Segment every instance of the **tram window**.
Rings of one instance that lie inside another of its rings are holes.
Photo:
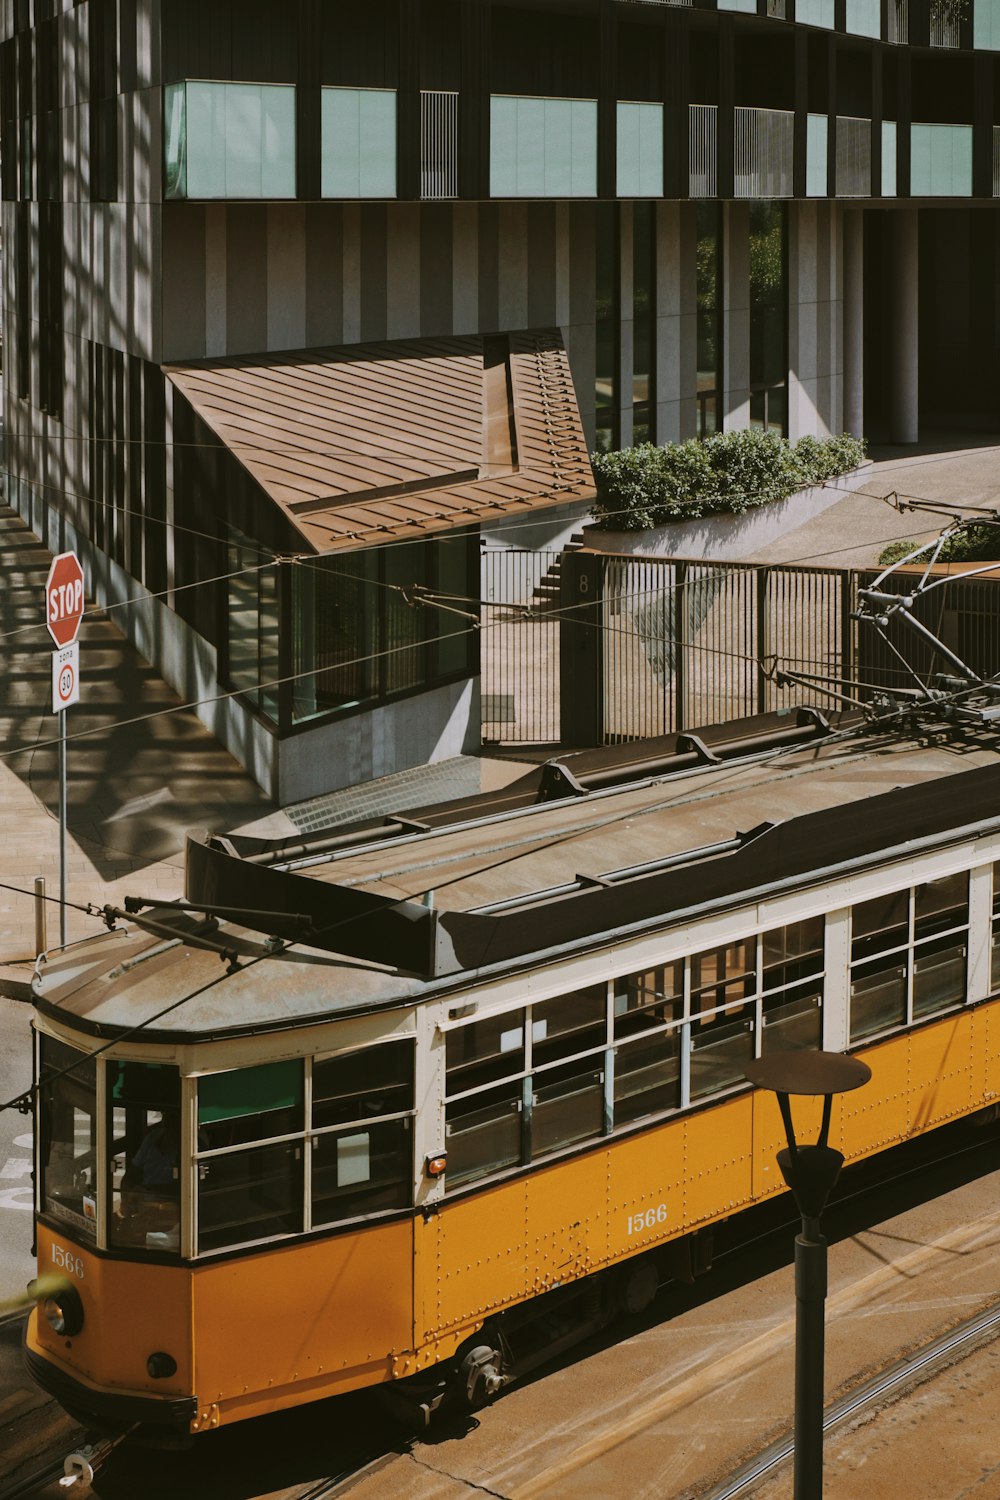
[[[618,1048],[615,1057],[614,1084],[614,1118],[616,1124],[628,1124],[650,1113],[677,1109],[680,1105],[680,1047],[679,1032],[673,1031],[638,1038]]]
[[[81,1237],[94,1241],[97,1227],[96,1061],[90,1056],[42,1034],[40,1041],[41,1208]]]
[[[285,1061],[202,1077],[198,1087],[199,1149],[216,1149],[294,1133],[303,1129],[303,1065],[301,1061]]]
[[[412,1167],[411,1120],[402,1119],[376,1122],[342,1131],[326,1133],[315,1138],[312,1159],[312,1201],[314,1226],[354,1216],[406,1207],[412,1198]]]
[[[468,1025],[458,1027],[448,1033],[446,1043],[447,1087],[450,1096],[507,1077],[523,1073],[525,1065],[525,1014],[522,1009],[496,1016],[489,1016]]]
[[[607,1039],[607,987],[602,984],[536,1004],[531,1010],[532,1062],[537,1066],[597,1047],[605,1047]]]
[[[517,1080],[494,1089],[449,1103],[446,1108],[447,1184],[450,1188],[517,1164],[521,1161],[522,1117],[522,1083]]]
[[[909,935],[909,891],[903,890],[856,905],[852,911],[852,959],[857,960],[905,946]]]
[[[862,965],[852,973],[850,1009],[852,1042],[869,1035],[905,1024],[907,971],[906,954],[896,956],[888,965],[884,960]]]
[[[694,1015],[701,1011],[713,1011],[724,1005],[731,1011],[757,989],[757,938],[746,938],[741,942],[728,944],[720,948],[710,948],[707,952],[694,954],[691,960],[691,1010]]]
[[[580,1059],[534,1076],[533,1083],[531,1124],[531,1159],[546,1153],[601,1134],[603,1129],[604,1113],[603,1069],[587,1066],[588,1059]]]
[[[967,986],[967,944],[952,937],[934,940],[915,950],[913,969],[913,1018],[930,1014],[964,1000]]]
[[[388,1043],[314,1062],[312,1120],[314,1128],[318,1128],[406,1112],[413,1109],[414,1081],[414,1045],[411,1040]]]
[[[640,973],[621,977],[615,981],[614,1004],[614,1031],[616,1038],[627,1037],[681,1018],[683,1010],[683,993],[684,961],[680,960]]]
[[[303,1142],[291,1141],[252,1147],[244,1151],[226,1153],[201,1159],[199,1174],[198,1220],[198,1243],[200,1252],[303,1231]]]
[[[166,1251],[179,1250],[180,1144],[180,1083],[178,1070],[171,1066],[139,1062],[112,1061],[107,1066],[108,1127],[108,1175],[111,1209],[107,1225],[111,1247]]]
[[[745,1069],[754,1057],[753,1004],[741,1007],[741,1013],[734,1019],[731,1007],[692,1026],[690,1069],[690,1096],[694,1099],[717,1092],[743,1081]]]
[[[822,1044],[822,991],[812,984],[764,996],[762,1008],[762,1052],[819,1049]]]
[[[764,990],[768,991],[786,987],[823,971],[824,919],[816,917],[764,933],[761,938]]]
[[[968,925],[968,872],[961,872],[957,874],[929,881],[917,886],[914,891],[914,936],[917,941],[946,931]]]

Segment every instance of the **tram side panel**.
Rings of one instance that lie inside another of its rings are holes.
[[[390,1379],[395,1355],[413,1347],[413,1220],[406,1220],[354,1230],[306,1244],[291,1245],[195,1268],[191,1306],[196,1337],[194,1365],[195,1387],[201,1410],[219,1407],[218,1421],[251,1416]]]
[[[139,1261],[109,1260],[93,1253],[42,1222],[37,1225],[38,1274],[56,1273],[66,1278],[83,1303],[83,1324],[73,1337],[60,1336],[37,1310],[32,1313],[26,1338],[29,1350],[42,1355],[70,1377],[103,1390],[168,1397],[189,1395],[193,1388],[192,1345],[188,1267],[159,1265],[152,1267]],[[153,1381],[146,1367],[150,1355],[163,1350],[176,1361],[176,1373]]]

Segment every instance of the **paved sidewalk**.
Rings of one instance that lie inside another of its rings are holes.
[[[759,562],[814,564],[835,567],[864,567],[875,564],[882,549],[891,541],[903,538],[930,540],[947,524],[947,517],[918,511],[901,513],[881,499],[895,491],[899,496],[960,503],[974,508],[1000,506],[1000,449],[992,436],[979,438],[969,433],[932,433],[924,443],[905,448],[871,444],[870,457],[875,461],[861,490],[850,494],[818,516],[781,537],[748,560]]]

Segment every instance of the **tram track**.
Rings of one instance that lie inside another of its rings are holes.
[[[894,1364],[827,1408],[823,1420],[824,1435],[933,1376],[951,1363],[1000,1336],[1000,1301],[940,1336],[908,1358]],[[721,1484],[702,1494],[698,1500],[736,1500],[751,1493],[757,1484],[772,1477],[794,1454],[794,1437],[789,1433],[770,1445]]]

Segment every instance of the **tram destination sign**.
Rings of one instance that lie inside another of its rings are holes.
[[[84,577],[82,567],[75,553],[68,552],[55,556],[50,568],[45,589],[47,628],[57,648],[67,648],[76,641],[84,610]]]

